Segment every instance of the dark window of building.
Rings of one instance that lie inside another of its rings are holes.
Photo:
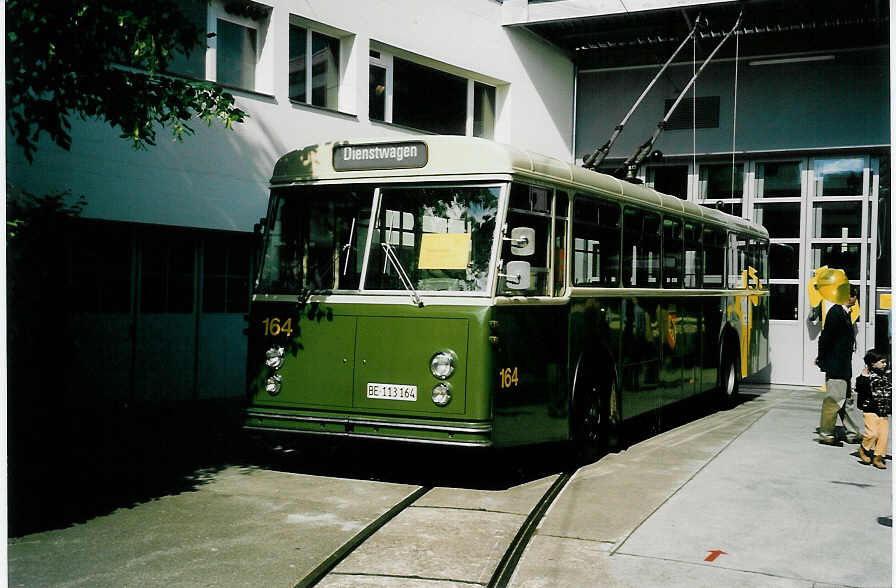
[[[769,305],[770,319],[775,320],[798,320],[798,300],[799,286],[796,284],[772,284],[769,286],[770,294]]]
[[[199,44],[188,54],[177,51],[173,52],[167,71],[172,74],[181,75],[197,79],[205,79],[205,42],[207,27],[207,3],[183,0],[178,2],[178,8],[186,21],[195,27],[197,36],[200,40]]]
[[[203,311],[207,313],[244,313],[248,310],[251,238],[215,238],[205,240],[203,260]]]
[[[289,34],[289,96],[292,100],[332,109],[338,109],[339,62],[340,56],[339,39],[290,23]],[[310,66],[311,72],[311,90],[309,99],[307,71]],[[309,32],[311,36],[311,53],[309,58],[307,45]]]
[[[617,287],[619,283],[621,231],[620,222],[620,208],[617,204],[580,196],[574,200],[574,209],[573,244],[574,248],[573,269],[573,284],[579,286],[608,287]]]
[[[146,235],[141,241],[141,312],[146,313],[193,313],[194,287],[194,254],[195,244],[189,237],[175,233],[165,234]]]
[[[217,19],[216,81],[220,84],[251,90],[255,90],[255,74],[257,55],[257,30],[224,20]]]
[[[758,198],[768,198],[801,197],[801,162],[795,161],[793,162],[765,162],[757,164]]]
[[[369,118],[373,120],[385,121],[386,84],[386,68],[373,64],[369,64]]]
[[[647,168],[647,182],[648,186],[659,192],[675,196],[682,199],[687,199],[688,175],[688,165],[670,165],[668,166],[651,166]]]
[[[696,97],[696,112],[694,98],[685,98],[680,102],[667,122],[666,130],[682,130],[695,128],[719,128],[720,100],[719,96]],[[674,103],[675,99],[665,100],[663,117],[667,113]]]
[[[800,247],[798,243],[793,243],[781,244],[775,243],[770,246],[769,253],[770,278],[775,279],[794,279],[799,278],[799,251]]]
[[[90,223],[85,225],[75,235],[71,244],[71,306],[78,312],[118,314],[129,314],[131,309],[132,238],[127,228],[114,224]]]
[[[704,164],[700,165],[698,198],[708,200],[738,198],[742,198],[744,183],[744,167],[742,163],[734,166],[727,164]]]
[[[467,93],[467,79],[398,58],[394,58],[394,88],[392,122],[417,129],[443,134],[464,135],[466,131]]]
[[[801,206],[800,202],[783,202],[781,203],[767,203],[757,204],[754,211],[755,221],[763,226],[768,230],[770,238],[800,238],[800,226]]]

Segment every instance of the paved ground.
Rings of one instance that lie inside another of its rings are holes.
[[[276,464],[251,462],[244,457],[202,468],[124,498],[118,508],[89,509],[59,520],[55,527],[9,540],[9,586],[289,586],[361,528],[422,484],[437,486],[361,546],[321,583],[325,586],[483,586],[526,513],[553,481],[551,448],[547,454],[533,451],[526,473],[501,474],[501,464],[469,472],[469,461],[419,465],[429,454],[367,456],[356,451],[340,455],[317,451],[287,454]],[[711,414],[639,442],[578,471],[540,525],[511,582],[513,586],[630,586],[883,587],[892,585],[891,473],[858,464],[853,444],[838,448],[813,443],[821,394],[812,388],[756,389],[759,395],[731,410]],[[41,482],[65,487],[66,480],[49,474]],[[149,471],[138,482],[154,477]]]

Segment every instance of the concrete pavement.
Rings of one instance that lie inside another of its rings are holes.
[[[758,395],[733,409],[709,415],[647,439],[579,470],[547,513],[512,578],[512,586],[709,587],[883,587],[892,585],[891,473],[857,463],[854,444],[831,448],[814,442],[822,394],[815,388],[756,388]],[[295,471],[276,471],[245,463],[195,472],[189,487],[63,528],[13,538],[9,543],[9,586],[290,586],[360,529],[420,486],[411,469],[379,481],[326,474],[302,465],[312,452],[294,455]],[[483,586],[516,529],[555,476],[538,474],[527,482],[496,490],[455,484],[448,476],[364,543],[321,583],[326,586]]]

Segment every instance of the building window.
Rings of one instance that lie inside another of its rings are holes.
[[[441,134],[466,135],[466,104],[467,82],[464,78],[398,58],[394,58],[393,123]]]
[[[474,105],[473,128],[473,136],[489,139],[494,139],[495,109],[496,91],[495,87],[478,82],[474,82]]]
[[[192,313],[194,294],[194,255],[195,245],[193,240],[187,236],[173,233],[148,235],[142,240],[141,279],[141,301],[140,308],[142,313]]]
[[[647,167],[647,186],[659,192],[675,196],[682,199],[687,199],[688,187],[688,165],[667,165],[665,166],[651,166]]]
[[[861,196],[866,193],[864,179],[865,161],[864,157],[844,157],[842,158],[834,158],[816,159],[814,164],[816,183],[816,196],[820,197],[835,196]]]
[[[397,124],[424,131],[441,134],[477,136],[492,139],[494,135],[496,115],[496,87],[404,59],[373,48],[370,52],[368,113],[371,120]]]
[[[786,162],[761,162],[756,164],[756,198],[800,198],[802,193],[801,187],[802,165],[800,161],[790,161]]]
[[[216,81],[220,84],[251,90],[255,90],[255,69],[257,58],[257,30],[243,25],[218,18],[217,22]]]
[[[132,239],[129,230],[123,226],[94,223],[86,223],[71,241],[71,298],[74,308],[80,312],[111,314],[128,314],[131,310],[131,295]]]
[[[248,310],[251,239],[247,238],[239,239],[209,239],[204,243],[203,266],[203,313],[244,313]]]
[[[801,202],[768,202],[756,204],[754,210],[754,221],[763,226],[768,230],[770,238],[791,238],[798,239],[800,235]]]
[[[167,71],[172,74],[179,75],[201,80],[205,78],[205,35],[207,31],[207,14],[208,8],[207,3],[184,0],[179,0],[178,9],[186,21],[196,27],[197,32],[201,33],[201,41],[188,55],[174,50]]]
[[[701,164],[699,168],[699,177],[697,195],[700,204],[718,209],[723,212],[736,216],[743,216],[744,172],[744,163],[739,163],[732,166],[730,162],[723,164]]]
[[[794,321],[798,319],[799,288],[799,284],[773,284],[769,286],[770,293],[769,300],[769,318],[772,320],[785,320]]]
[[[338,109],[339,66],[340,60],[340,39],[291,23],[289,27],[289,98],[295,101],[332,109]]]

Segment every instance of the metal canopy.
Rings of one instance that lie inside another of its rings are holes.
[[[702,14],[709,24],[697,37],[697,53],[705,56],[733,24],[742,5],[746,8],[740,34],[740,56],[745,57],[793,53],[820,52],[888,44],[888,2],[884,0],[752,0],[742,3],[714,4],[603,16],[528,23],[520,25],[567,51],[578,66],[585,69],[648,65],[663,63],[689,32],[698,14]],[[730,43],[717,58],[733,57],[735,43]],[[692,59],[692,51],[682,51],[681,61]]]

